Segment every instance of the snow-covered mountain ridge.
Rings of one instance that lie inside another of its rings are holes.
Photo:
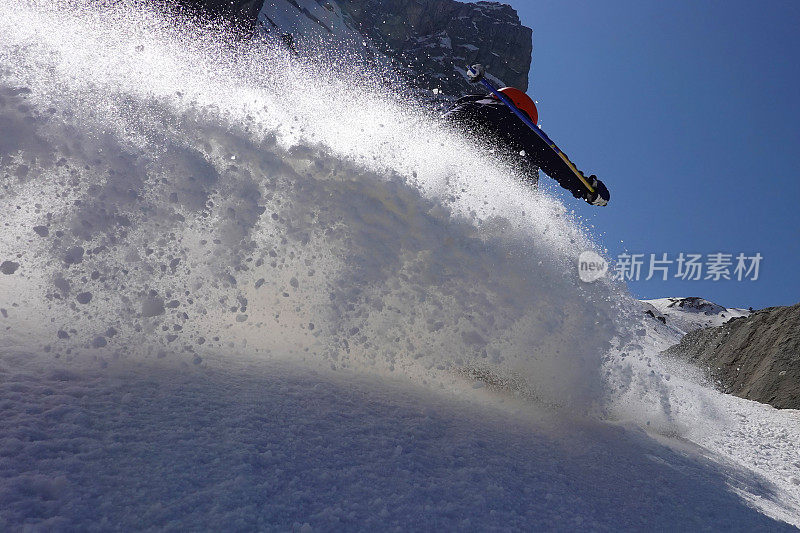
[[[732,318],[748,316],[753,310],[734,308],[727,308],[698,297],[669,297],[642,301],[644,311],[654,318],[661,320],[668,325],[675,328],[684,334],[702,328],[720,326]]]

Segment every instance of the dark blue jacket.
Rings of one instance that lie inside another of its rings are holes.
[[[471,131],[491,144],[530,182],[537,183],[539,168],[576,197],[583,197],[588,190],[575,175],[569,167],[548,144],[534,132],[502,102],[488,95],[469,95],[458,99],[444,116],[448,120]]]

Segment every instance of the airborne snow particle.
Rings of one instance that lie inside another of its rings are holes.
[[[59,330],[57,333],[57,337],[60,339],[66,339],[70,338],[70,336],[67,332],[63,330]]]
[[[0,272],[7,275],[13,274],[19,267],[19,263],[11,261],[4,261],[0,266]]]
[[[90,292],[82,292],[77,295],[76,298],[77,301],[82,304],[88,304],[92,299],[92,293]]]
[[[148,296],[142,303],[142,308],[141,313],[143,317],[152,317],[164,314],[165,311],[165,307],[163,299],[157,296]]]
[[[65,263],[69,265],[74,264],[80,264],[83,260],[84,250],[81,246],[76,246],[68,249],[65,255],[64,259]]]
[[[92,342],[92,347],[95,348],[101,348],[106,346],[107,344],[105,337],[101,336],[96,336]]]
[[[47,237],[49,234],[49,229],[45,226],[36,226],[32,228],[34,232],[41,237]]]
[[[57,274],[55,278],[53,283],[56,288],[65,296],[70,290],[70,284],[69,280],[65,279],[63,275]]]
[[[299,287],[299,283],[297,279],[298,278],[292,277],[290,280],[290,284],[293,288],[297,289]]]

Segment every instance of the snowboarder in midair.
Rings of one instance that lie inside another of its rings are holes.
[[[511,87],[496,89],[489,83],[484,81],[486,87],[490,89],[491,93],[468,95],[458,99],[444,116],[448,120],[468,129],[477,135],[494,144],[504,154],[529,182],[536,184],[539,168],[578,198],[582,198],[592,205],[603,206],[609,202],[610,194],[605,185],[593,175],[586,177],[537,126],[538,114],[535,104],[531,98],[521,90]],[[483,81],[484,75],[482,67],[475,65],[468,72],[473,81]],[[524,115],[520,117],[517,111]]]

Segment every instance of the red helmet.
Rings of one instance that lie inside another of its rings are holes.
[[[538,111],[533,101],[525,92],[513,87],[506,87],[499,90],[504,96],[511,100],[516,107],[527,114],[535,125],[538,121]],[[492,95],[496,100],[497,98],[493,93]]]

